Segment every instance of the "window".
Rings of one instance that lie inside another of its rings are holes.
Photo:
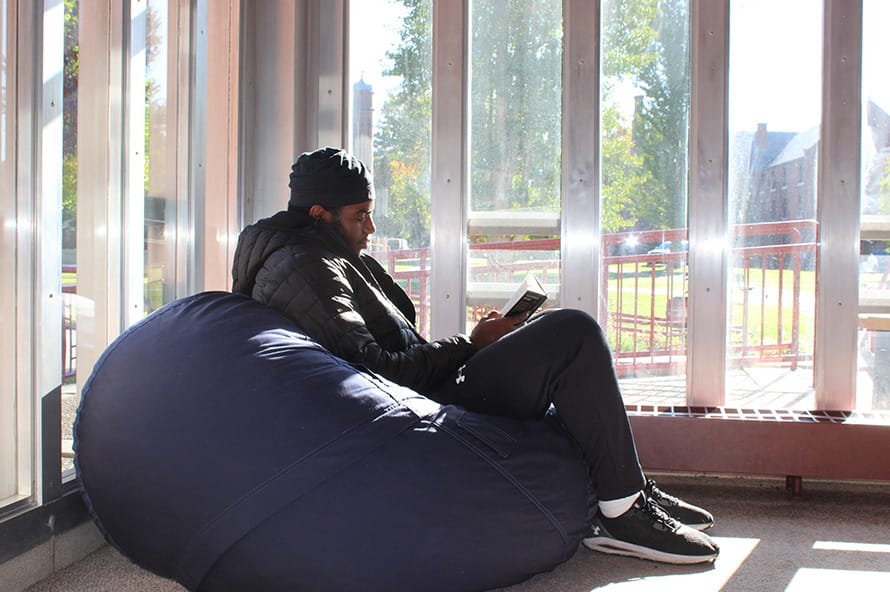
[[[638,404],[681,404],[685,401],[688,257],[686,176],[690,90],[689,53],[689,8],[687,0],[606,0],[602,10],[601,137],[600,141],[603,248],[602,293],[607,295],[608,305],[599,314],[614,354],[626,402]]]
[[[432,1],[401,3],[379,0],[350,3],[350,43],[349,70],[351,78],[351,151],[373,170],[375,190],[374,218],[377,228],[369,252],[384,264],[412,299],[418,314],[417,325],[423,335],[429,336],[430,325],[429,302],[430,258],[430,226]]]
[[[77,262],[76,258],[77,240],[77,176],[78,172],[77,133],[78,80],[79,72],[79,0],[65,0],[64,5],[65,14],[64,37],[63,126],[62,167],[62,263],[61,276],[63,296],[62,339],[62,472],[73,470],[73,440],[72,427],[79,400],[76,378],[77,368]]]
[[[863,5],[862,134],[862,153],[859,289],[860,308],[859,323],[859,359],[857,394],[857,408],[864,410],[890,410],[890,150],[890,79],[883,64],[886,56],[890,54],[890,41],[881,25],[890,19],[890,6],[878,0],[866,0]]]
[[[60,7],[27,6],[14,2],[0,2],[0,183],[0,270],[7,280],[0,290],[0,433],[0,507],[20,500],[24,504],[52,497],[60,491],[58,439],[61,360],[59,354],[62,312],[60,274],[62,123],[62,38],[63,12]],[[21,33],[39,31],[41,26],[44,36]],[[42,442],[35,434],[47,436]]]
[[[189,202],[180,194],[177,173],[182,151],[177,148],[178,113],[176,95],[178,88],[176,61],[176,20],[170,18],[167,0],[148,0],[145,9],[145,27],[136,30],[145,48],[144,64],[140,63],[144,80],[144,134],[145,138],[143,187],[144,195],[144,234],[145,238],[144,311],[148,314],[174,299],[177,293],[177,280],[182,278],[182,260],[177,258],[178,220],[184,215],[183,206]]]
[[[514,0],[503,2],[490,0],[472,2],[470,11],[469,200],[469,238],[467,296],[467,331],[490,309],[500,309],[529,272],[537,275],[550,296],[545,308],[559,305],[560,262],[559,225],[561,207],[562,1],[554,0],[531,3]]]
[[[726,405],[748,408],[814,408],[813,373],[815,288],[816,178],[821,110],[822,3],[818,0],[775,2],[767,0],[735,0],[730,4],[729,149],[730,228],[732,247],[729,265],[729,335]],[[804,171],[803,183],[786,191],[775,190],[788,167]],[[791,220],[788,211],[800,214]]]
[[[188,92],[179,81],[188,79],[180,48],[189,42],[189,27],[180,25],[191,21],[179,2],[172,0],[139,0],[125,6],[109,6],[107,15],[97,10],[81,11],[79,0],[65,0],[65,56],[62,177],[62,279],[64,298],[62,345],[62,468],[66,478],[73,478],[73,424],[82,388],[102,350],[125,328],[185,292],[190,242],[195,233],[185,226],[190,206],[188,178],[189,140],[187,134]],[[105,28],[109,23],[125,41],[122,50],[108,46]],[[108,65],[122,58],[127,75]]]
[[[0,0],[0,223],[0,270],[7,279],[15,279],[16,259],[16,161],[15,127],[16,109],[16,85],[15,2]],[[17,405],[16,351],[15,281],[4,281],[0,287],[0,509],[8,503],[30,494],[28,483],[19,472],[20,444],[24,444],[20,429],[27,424],[28,413],[26,405]]]

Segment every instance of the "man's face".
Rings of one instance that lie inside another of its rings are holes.
[[[376,231],[372,217],[373,209],[373,200],[368,200],[360,203],[340,207],[338,212],[334,215],[332,223],[349,247],[358,255],[368,247],[368,237]]]

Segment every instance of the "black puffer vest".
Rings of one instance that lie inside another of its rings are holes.
[[[277,310],[295,322],[304,332],[341,358],[360,364],[402,385],[427,393],[440,381],[454,372],[475,350],[467,337],[461,334],[429,343],[415,330],[415,308],[407,295],[371,256],[352,253],[329,224],[317,223],[302,211],[285,211],[246,227],[239,237],[233,264],[233,292],[243,293]]]

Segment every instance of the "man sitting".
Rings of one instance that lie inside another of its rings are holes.
[[[711,514],[661,491],[642,473],[606,338],[596,321],[584,311],[565,309],[546,312],[531,319],[488,313],[468,335],[460,334],[429,342],[415,330],[415,309],[410,299],[378,262],[363,252],[376,229],[373,220],[374,193],[371,175],[362,162],[341,149],[329,147],[302,154],[291,168],[289,208],[245,228],[239,237],[233,268],[233,291],[248,295],[290,317],[306,334],[337,355],[444,404],[456,404],[477,412],[521,418],[541,417],[552,405],[586,460],[599,503],[585,546],[599,551],[673,563],[697,563],[715,560],[719,546],[702,531],[714,524]]]

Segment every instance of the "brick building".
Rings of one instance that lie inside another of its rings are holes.
[[[771,132],[763,122],[754,133],[742,132],[733,137],[734,171],[730,188],[732,198],[737,206],[735,223],[752,223],[815,218],[818,160],[820,134],[817,126],[802,132]],[[863,148],[863,213],[890,213],[890,211],[879,212],[880,181],[888,175],[888,160],[890,156],[890,114],[873,100],[868,100],[866,107],[867,128]]]

